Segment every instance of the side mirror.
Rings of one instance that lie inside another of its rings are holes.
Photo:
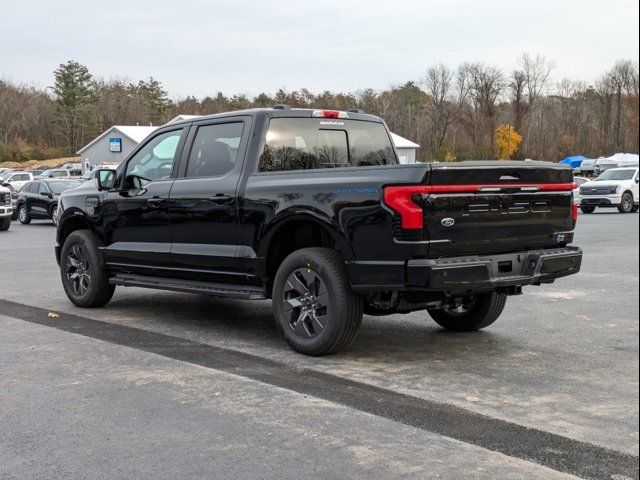
[[[637,177],[635,180],[635,183],[639,184],[640,182],[640,178]]]
[[[115,187],[116,181],[116,171],[111,169],[100,169],[96,171],[95,175],[96,181],[97,179],[98,190],[111,190]]]

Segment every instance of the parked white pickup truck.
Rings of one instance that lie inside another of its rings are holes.
[[[11,219],[13,212],[12,199],[11,190],[7,188],[0,185],[0,231],[5,231],[9,229],[11,223]]]
[[[632,168],[616,168],[607,170],[593,181],[585,183],[580,187],[580,206],[583,213],[593,213],[597,207],[617,207],[621,213],[629,213],[638,211],[640,201],[639,180],[639,170],[637,166]]]

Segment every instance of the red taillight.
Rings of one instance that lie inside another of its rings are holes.
[[[578,204],[574,202],[573,204],[572,202],[572,216],[574,224],[577,223],[578,217]]]
[[[333,119],[344,118],[348,118],[348,112],[329,110],[314,110],[312,114],[313,117],[326,118]]]
[[[425,186],[397,186],[395,187],[388,187],[384,189],[384,201],[386,205],[401,216],[401,224],[403,229],[422,229],[424,225],[423,212],[422,208],[413,201],[414,195],[429,193],[431,187]]]

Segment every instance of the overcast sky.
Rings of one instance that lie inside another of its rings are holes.
[[[221,90],[224,94],[274,92],[279,88],[294,89],[353,91],[368,87],[380,89],[420,78],[430,64],[442,62],[453,67],[464,61],[482,61],[511,71],[522,52],[541,53],[558,64],[552,76],[557,79],[568,77],[591,82],[618,58],[638,59],[639,39],[638,0],[575,1],[429,0],[279,0],[181,0],[167,1],[118,0],[100,1],[4,0],[0,17],[0,78],[45,87],[53,83],[53,69],[70,58],[87,65],[94,76],[135,80],[152,76],[161,81],[174,99],[191,94],[201,97]]]

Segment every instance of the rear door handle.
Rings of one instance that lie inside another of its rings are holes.
[[[233,197],[228,195],[222,194],[217,194],[210,197],[210,201],[217,204],[224,204],[231,203],[234,199]]]

